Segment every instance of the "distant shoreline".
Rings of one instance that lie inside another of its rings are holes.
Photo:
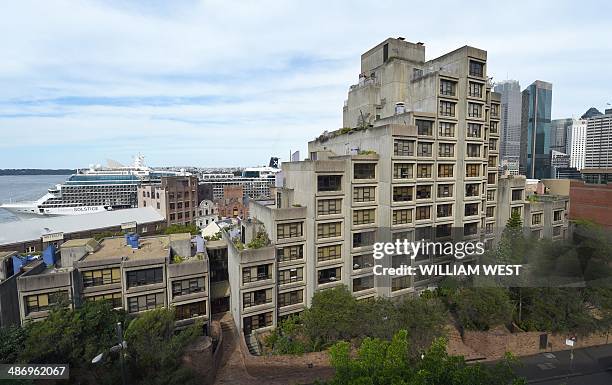
[[[0,169],[0,176],[21,176],[21,175],[25,176],[46,175],[68,175],[76,173],[76,170],[72,169]]]

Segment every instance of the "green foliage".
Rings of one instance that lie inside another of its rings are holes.
[[[346,127],[339,129],[339,134],[346,134],[352,131],[352,128]]]
[[[127,354],[131,378],[142,384],[183,384],[193,380],[191,373],[180,367],[180,359],[185,347],[196,339],[200,334],[200,326],[193,326],[177,333],[175,329],[175,315],[172,309],[157,309],[146,312],[131,322],[125,333],[125,338],[128,344]]]
[[[0,328],[0,364],[18,363],[19,359],[19,354],[24,348],[26,337],[25,329],[17,326],[10,326],[6,328]]]
[[[207,241],[217,241],[222,239],[222,233],[223,232],[219,231],[218,232],[211,236],[206,236],[203,238]]]
[[[511,323],[514,307],[509,297],[507,289],[492,287],[481,287],[477,288],[465,288],[458,290],[452,295],[451,300],[455,313],[460,324],[464,328],[470,330],[488,330],[493,327]]]
[[[125,234],[123,232],[119,231],[118,232],[104,231],[105,232],[97,233],[92,237],[96,240],[99,241],[105,238],[108,238],[122,236]]]
[[[292,316],[281,322],[279,326],[265,339],[265,345],[271,350],[272,354],[277,354],[281,355],[285,354],[298,355],[313,351],[313,347],[305,337],[304,339],[302,319],[298,316]]]
[[[356,355],[352,355],[350,343],[342,341],[330,348],[330,361],[335,370],[335,376],[328,384],[333,385],[384,385],[388,384],[397,385],[478,385],[525,384],[524,380],[517,378],[512,369],[514,362],[512,357],[508,357],[500,363],[491,367],[480,365],[468,365],[462,357],[449,356],[446,351],[446,343],[444,339],[438,339],[434,340],[422,357],[412,358],[410,354],[410,341],[407,330],[399,330],[390,341],[376,338],[366,338],[359,348]]]
[[[73,367],[88,367],[91,359],[110,346],[116,344],[115,329],[116,322],[126,321],[123,312],[118,312],[112,309],[112,305],[106,301],[86,302],[83,307],[73,310],[66,308],[58,308],[51,311],[47,319],[40,322],[34,322],[26,325],[26,336],[25,345],[20,357],[24,362],[33,363],[68,363]]]
[[[177,234],[186,233],[190,233],[191,235],[195,235],[199,234],[200,231],[195,224],[182,225],[176,224],[172,224],[166,228],[165,233],[166,235]]]
[[[312,302],[312,306],[303,313],[303,333],[313,350],[318,350],[340,340],[350,340],[371,337],[386,339],[391,339],[398,330],[404,329],[410,331],[411,345],[414,349],[410,353],[415,355],[427,347],[433,339],[443,334],[443,330],[447,320],[447,313],[441,300],[433,296],[415,297],[406,297],[403,301],[397,302],[380,298],[357,301],[344,286],[315,293]]]
[[[269,246],[271,242],[265,229],[260,229],[252,240],[246,244],[246,248],[251,249],[256,249],[264,247]]]
[[[377,154],[377,152],[373,150],[359,150],[358,153],[358,155],[373,155]]]
[[[172,260],[174,264],[179,264],[183,262],[184,261],[183,257],[179,255],[174,255],[176,256],[173,256]]]

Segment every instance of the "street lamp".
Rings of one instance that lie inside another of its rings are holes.
[[[127,385],[126,380],[124,364],[124,350],[127,349],[127,342],[123,338],[123,333],[122,324],[119,322],[117,322],[116,327],[117,336],[118,340],[118,344],[113,346],[108,349],[108,352],[113,353],[119,353],[120,357],[120,362],[122,382],[123,385]],[[98,364],[102,362],[105,352],[102,352],[93,358],[91,361],[92,364]]]

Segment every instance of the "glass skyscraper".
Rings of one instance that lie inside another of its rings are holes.
[[[530,178],[536,179],[551,178],[551,115],[552,93],[552,84],[547,82],[537,80],[525,89],[522,93],[521,147],[520,158],[520,172]]]
[[[521,115],[522,103],[520,85],[518,81],[514,80],[508,80],[495,84],[494,91],[501,94],[501,113],[500,152],[500,157],[502,161],[504,160],[518,162],[520,157],[521,125]]]

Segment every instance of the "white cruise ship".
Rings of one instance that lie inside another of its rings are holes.
[[[138,186],[143,183],[159,183],[162,176],[182,175],[182,172],[154,170],[144,165],[144,157],[140,155],[135,158],[133,166],[124,166],[117,162],[108,160],[108,167],[96,166],[91,165],[88,169],[78,170],[63,183],[49,189],[47,193],[36,201],[0,204],[0,207],[19,217],[27,217],[88,214],[108,210],[138,207],[137,192]]]

